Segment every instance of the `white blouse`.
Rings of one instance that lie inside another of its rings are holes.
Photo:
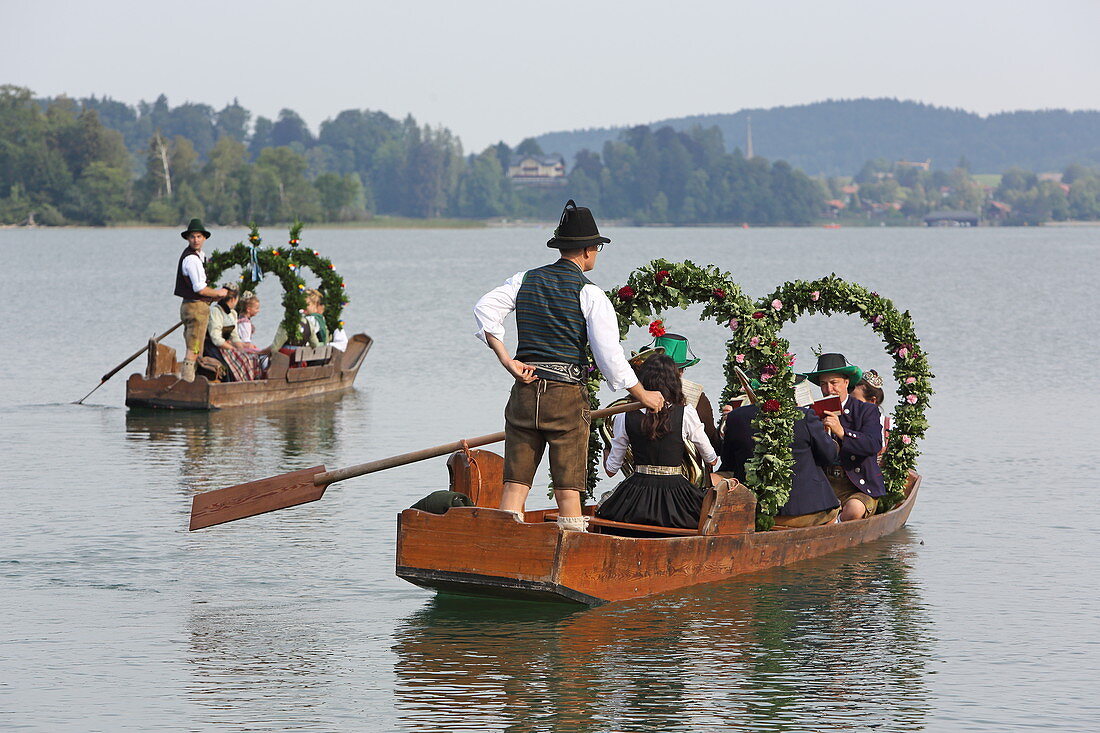
[[[683,440],[693,443],[705,464],[712,464],[717,460],[717,456],[709,440],[706,435],[701,421],[695,408],[691,406],[685,406],[684,410],[681,433]],[[617,473],[622,466],[623,461],[629,442],[625,425],[626,413],[621,413],[613,416],[613,438],[610,451],[605,455],[605,467],[610,475]],[[643,408],[642,413],[649,411]]]

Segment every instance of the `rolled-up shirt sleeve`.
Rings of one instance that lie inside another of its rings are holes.
[[[625,412],[613,416],[612,423],[614,436],[611,443],[611,447],[605,457],[605,468],[610,475],[617,473],[622,466],[626,451],[629,446],[629,441],[625,427]]]
[[[711,443],[705,432],[702,422],[695,408],[691,406],[685,406],[682,424],[682,438],[694,444],[700,456],[704,462],[710,464],[717,460],[717,456]]]
[[[637,384],[638,379],[626,359],[619,338],[618,322],[613,306],[605,293],[596,286],[589,284],[582,288],[580,296],[581,309],[586,321],[590,346],[597,365],[612,390],[628,389]]]
[[[475,336],[480,340],[488,345],[487,335],[492,335],[503,342],[505,333],[503,320],[515,309],[516,297],[525,275],[525,271],[517,273],[502,285],[490,291],[480,298],[474,307],[474,316],[478,326]]]

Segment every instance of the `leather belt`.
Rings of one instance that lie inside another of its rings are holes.
[[[535,373],[540,379],[575,384],[582,383],[584,376],[584,369],[580,366],[575,364],[559,362],[531,361],[519,359],[529,365],[535,367]]]
[[[669,476],[682,474],[682,466],[637,465],[634,472],[641,474],[654,475],[665,475]]]

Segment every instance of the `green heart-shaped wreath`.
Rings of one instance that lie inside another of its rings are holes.
[[[607,291],[619,318],[620,337],[624,339],[631,323],[641,326],[668,308],[704,303],[702,318],[713,318],[732,332],[727,341],[726,386],[721,400],[731,399],[737,388],[734,366],[761,376],[761,387],[755,391],[762,409],[753,421],[758,433],[754,456],[746,465],[747,485],[757,496],[757,528],[769,529],[778,510],[788,501],[791,485],[793,460],[790,449],[794,422],[800,416],[793,395],[794,378],[789,342],[780,336],[781,327],[803,315],[844,313],[861,316],[882,338],[887,352],[893,359],[900,400],[894,410],[892,431],[882,466],[888,494],[878,504],[883,512],[903,499],[907,478],[919,454],[917,445],[928,427],[924,413],[932,393],[930,366],[915,334],[909,311],[899,312],[891,300],[832,275],[812,281],[789,281],[756,302],[746,297],[728,274],[713,266],[700,267],[689,261],[674,263],[659,258],[632,272],[625,286]],[[590,455],[589,490],[595,488],[599,441],[594,424]],[[595,369],[590,375],[590,396],[595,405],[600,375]]]

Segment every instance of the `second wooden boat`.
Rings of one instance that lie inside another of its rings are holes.
[[[282,353],[274,353],[265,379],[245,382],[212,382],[200,374],[192,383],[179,380],[175,349],[150,341],[146,374],[132,374],[126,384],[126,406],[134,408],[209,410],[248,405],[260,405],[343,391],[352,387],[361,365],[373,342],[370,336],[360,333],[350,337],[346,351],[331,349],[321,365],[292,367],[290,358]]]

